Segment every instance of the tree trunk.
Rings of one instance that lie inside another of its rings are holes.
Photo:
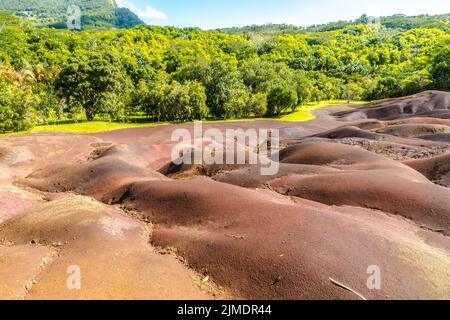
[[[91,112],[87,110],[85,110],[86,117],[88,121],[93,121],[95,117],[95,113]]]

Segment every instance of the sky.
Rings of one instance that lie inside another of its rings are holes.
[[[199,27],[203,29],[210,29],[235,26],[239,27],[254,24],[277,23],[285,23],[300,26],[307,26],[342,20],[353,20],[365,13],[370,16],[383,16],[401,13],[408,15],[450,13],[450,0],[318,0],[116,0],[119,6],[129,8],[148,24],[155,25],[185,27]]]

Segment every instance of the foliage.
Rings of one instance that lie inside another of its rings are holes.
[[[147,121],[146,119],[134,118],[130,122],[110,121],[103,121],[99,120],[91,121],[68,121],[64,123],[57,122],[36,126],[29,130],[14,133],[0,134],[0,137],[21,134],[47,132],[57,132],[78,133],[82,132],[89,133],[118,130],[123,129],[141,127],[149,127],[159,125],[166,125],[170,123],[168,122]],[[315,118],[311,111],[327,106],[347,103],[349,102],[355,104],[365,104],[365,101],[355,101],[333,100],[331,101],[323,101],[319,103],[307,103],[301,110],[275,118],[264,118],[274,121],[302,122],[311,120]],[[239,120],[207,120],[204,122],[211,123],[228,121],[241,121]],[[249,120],[256,119],[252,117],[247,119]]]
[[[436,53],[432,60],[431,77],[433,82],[436,89],[449,90],[450,88],[450,37],[447,37],[443,43],[439,45],[437,49],[436,48]]]
[[[5,132],[26,130],[32,126],[31,119],[33,118],[28,115],[32,110],[30,107],[33,102],[29,92],[21,90],[13,85],[5,81],[0,81],[0,133]]]
[[[127,29],[144,23],[132,12],[128,9],[124,8],[118,8],[114,0],[73,0],[69,1],[65,0],[2,0],[0,3],[0,10],[10,10],[16,12],[17,16],[33,21],[40,25],[58,28],[66,28],[68,5],[78,5],[81,10],[81,19],[83,28],[97,27],[106,28],[118,27]]]
[[[382,18],[382,27],[376,28],[367,23],[368,17],[362,17],[356,21],[304,28],[271,25],[219,31],[206,31],[190,28],[139,26],[130,29],[112,30],[86,30],[79,32],[38,27],[7,12],[0,12],[0,80],[3,84],[2,111],[4,122],[2,131],[16,130],[36,122],[40,124],[67,119],[106,119],[128,121],[138,118],[160,121],[187,121],[201,119],[233,119],[258,117],[285,117],[289,112],[303,113],[309,104],[329,100],[372,100],[411,94],[430,89],[449,90],[449,44],[448,15],[411,17],[398,16]]]
[[[115,62],[113,57],[95,54],[87,58],[79,58],[69,62],[66,68],[62,70],[55,82],[55,88],[59,94],[71,111],[75,110],[80,107],[84,110],[86,117],[89,121],[93,120],[97,114],[102,113],[110,114],[113,118],[120,114],[122,103],[127,87],[127,80],[124,76],[124,72],[120,68]]]

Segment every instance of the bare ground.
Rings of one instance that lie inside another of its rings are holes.
[[[260,121],[204,124],[204,129],[268,128],[280,130],[282,149],[278,155],[280,170],[274,176],[262,176],[258,166],[184,165],[175,167],[171,162],[172,130],[182,128],[193,131],[193,124],[130,129],[93,134],[37,134],[0,138],[0,299],[7,299],[330,299],[361,299],[355,292],[368,299],[450,299],[450,234],[449,145],[450,121],[446,116],[450,106],[450,93],[426,92],[416,96],[375,102],[370,106],[340,105],[315,111],[317,118],[306,123]],[[367,287],[368,268],[376,265],[381,271],[381,290],[372,290]],[[70,290],[66,284],[71,266],[79,266],[81,273],[81,290]],[[354,291],[345,290],[335,283],[341,283]]]

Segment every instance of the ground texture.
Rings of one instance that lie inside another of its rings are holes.
[[[273,176],[262,176],[258,165],[174,165],[171,161],[172,142],[171,135],[174,129],[193,129],[193,124],[145,127],[98,133],[81,134],[43,133],[0,138],[0,299],[362,299],[450,299],[450,93],[426,92],[415,96],[374,102],[369,106],[339,105],[314,111],[316,118],[306,123],[264,121],[203,124],[204,129],[280,129],[282,149],[267,160],[279,162],[279,172]],[[73,265],[81,271],[81,288],[73,290],[67,283]],[[373,265],[381,272],[381,288],[373,290],[367,285]]]

